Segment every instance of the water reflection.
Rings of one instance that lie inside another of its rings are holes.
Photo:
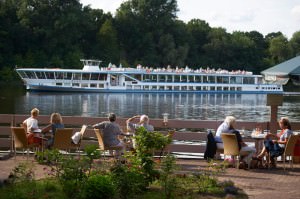
[[[31,92],[27,92],[26,94],[17,98],[15,102],[15,113],[24,114],[28,114],[33,107],[38,107],[43,115],[57,111],[65,115],[94,116],[105,116],[109,112],[113,112],[122,117],[129,117],[136,114],[147,114],[152,118],[161,118],[163,113],[170,113],[169,118],[184,119],[209,120],[221,120],[227,115],[235,115],[239,120],[250,121],[264,121],[269,120],[269,107],[266,106],[266,95],[240,94],[197,94],[175,93],[160,94],[158,93],[126,93],[102,94],[96,93],[86,94],[57,93]]]

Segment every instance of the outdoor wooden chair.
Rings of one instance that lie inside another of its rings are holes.
[[[76,144],[72,142],[71,144],[71,148],[73,149],[77,149],[76,150],[79,154],[80,157],[81,146],[82,140],[85,132],[87,128],[87,125],[82,125],[81,129],[79,133],[80,135],[80,139],[78,143]]]
[[[102,151],[103,156],[104,158],[106,157],[106,153],[104,152],[108,151],[110,153],[112,151],[118,150],[122,150],[123,147],[122,146],[118,146],[110,147],[104,145],[103,135],[101,131],[98,129],[94,129],[94,131],[96,135],[98,142],[99,146],[99,150]],[[115,155],[114,157],[116,157]]]
[[[71,148],[72,144],[71,139],[72,134],[73,136],[73,128],[59,128],[61,129],[57,129],[55,133],[53,146],[51,147],[54,149],[64,150],[68,152]]]
[[[236,162],[236,168],[239,168],[240,156],[244,156],[249,154],[251,152],[245,151],[240,151],[238,142],[236,134],[230,133],[222,133],[221,135],[224,147],[224,160],[226,155],[230,155],[234,157],[234,159]],[[250,169],[251,165],[251,159],[247,159],[248,169]]]
[[[289,138],[285,147],[285,148],[282,158],[283,156],[283,160],[284,170],[286,169],[285,163],[288,156],[289,158],[289,160],[288,161],[290,165],[290,169],[291,167],[293,170],[293,165],[294,149],[296,144],[299,138],[299,135],[291,135]]]
[[[224,158],[225,160],[225,156],[228,155],[233,156],[236,163],[236,168],[239,168],[239,160],[240,152],[236,135],[235,134],[227,133],[222,133],[221,135],[224,147]]]
[[[12,138],[13,142],[13,148],[15,159],[16,157],[16,150],[19,149],[23,149],[23,153],[24,155],[24,150],[28,151],[27,152],[27,160],[29,156],[29,149],[35,149],[39,147],[39,144],[37,143],[32,144],[28,144],[28,141],[26,133],[24,128],[22,127],[11,127]]]

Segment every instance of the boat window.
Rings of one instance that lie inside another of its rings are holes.
[[[145,90],[149,90],[149,86],[144,86],[143,89]]]
[[[18,72],[22,78],[28,78],[28,75],[27,77],[26,72],[22,71],[18,71]]]
[[[174,86],[174,90],[179,90],[179,86]]]
[[[203,83],[208,83],[208,76],[202,76],[203,78]]]
[[[222,90],[222,87],[217,87],[217,90],[220,91]]]
[[[190,82],[194,82],[194,76],[188,76],[188,81]]]
[[[56,83],[56,86],[62,86],[62,83]]]
[[[201,90],[201,86],[197,86],[196,89],[197,90]]]
[[[100,76],[100,74],[96,73],[92,73],[91,76],[91,80],[98,80],[98,79]]]
[[[218,76],[217,79],[217,83],[222,83],[220,84],[225,83],[224,81],[224,77],[222,76]]]
[[[46,77],[44,73],[45,72],[36,72],[36,74],[39,80],[40,79],[46,79]]]
[[[158,81],[161,82],[165,82],[166,78],[165,75],[158,75]]]
[[[244,77],[243,82],[245,84],[254,84],[254,78],[252,77]]]
[[[183,86],[182,85],[181,90],[187,90],[187,86]]]
[[[132,74],[134,75],[130,75],[135,79],[141,81],[142,77],[142,75],[140,74]]]
[[[237,76],[235,77],[230,77],[230,83],[233,84],[242,84],[242,77]]]
[[[187,82],[187,76],[186,75],[182,75],[181,78],[181,82]]]
[[[224,83],[228,84],[229,82],[229,77],[228,76],[224,76],[223,79],[223,83]]]
[[[82,76],[82,80],[89,80],[90,78],[90,73],[83,73]]]
[[[215,76],[208,76],[208,82],[211,83],[215,83]]]
[[[55,72],[55,78],[58,79],[63,79],[63,73],[61,72]]]
[[[210,90],[213,91],[215,90],[215,87],[210,87]]]
[[[81,87],[88,87],[88,84],[84,83],[83,84],[82,82]]]
[[[97,87],[97,84],[90,84],[90,87],[95,88]]]
[[[235,87],[230,87],[230,91],[235,91]]]
[[[195,75],[195,82],[201,82],[201,76],[197,75],[196,77]]]
[[[98,88],[104,88],[104,84],[98,84]]]
[[[172,75],[166,75],[166,82],[172,82]]]
[[[179,75],[175,75],[174,78],[174,82],[180,82],[180,76]]]
[[[54,79],[54,72],[45,72],[47,80],[48,79]]]
[[[81,74],[79,73],[73,73],[73,80],[81,80]]]
[[[64,78],[63,76],[63,78],[69,80],[71,80],[72,76],[72,73],[63,73]]]
[[[143,80],[147,82],[149,82],[151,77],[150,76],[149,74],[145,74],[143,77]]]
[[[150,81],[153,82],[157,82],[157,75],[151,75],[151,77]]]
[[[36,77],[34,73],[35,72],[29,71],[26,72],[27,77],[31,79],[35,79]]]
[[[79,87],[79,83],[73,83],[72,86],[75,87]]]

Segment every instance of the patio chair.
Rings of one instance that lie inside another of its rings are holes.
[[[59,128],[61,129],[57,129],[55,133],[53,147],[51,148],[55,149],[64,150],[68,152],[71,148],[72,144],[71,141],[71,137],[73,134],[73,128]]]
[[[84,134],[87,128],[87,125],[82,125],[80,132],[79,131],[80,137],[79,141],[76,145],[73,141],[71,144],[71,148],[76,149],[76,151],[78,151],[80,157],[80,152],[81,144]]]
[[[104,158],[106,157],[105,152],[105,151],[109,151],[122,150],[122,146],[117,146],[109,147],[104,145],[103,135],[101,131],[98,129],[94,129],[94,131],[96,135],[98,142],[99,146],[99,150],[103,152],[102,155],[103,153]],[[114,157],[116,157],[115,154]]]
[[[240,162],[239,158],[241,155],[245,155],[250,154],[246,151],[245,151],[241,153],[239,147],[236,135],[232,133],[223,133],[221,134],[224,147],[224,160],[226,155],[230,155],[233,156],[236,162],[236,168],[239,168]],[[250,167],[250,161],[252,160],[247,160],[248,166],[248,170]]]
[[[19,149],[23,149],[23,153],[24,155],[24,150],[28,151],[27,152],[27,160],[29,156],[29,149],[39,148],[39,144],[37,143],[32,144],[28,144],[28,141],[26,133],[24,128],[22,127],[11,127],[12,138],[13,142],[13,147],[15,159],[16,159],[16,151],[19,147]]]
[[[291,168],[293,169],[293,165],[294,149],[296,144],[299,138],[300,138],[299,135],[291,135],[288,140],[286,145],[285,148],[283,155],[283,160],[284,170],[286,169],[285,162],[287,157],[289,157],[288,163],[289,162]]]

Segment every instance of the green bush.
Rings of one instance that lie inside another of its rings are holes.
[[[84,194],[85,198],[102,199],[109,199],[114,198],[116,191],[110,176],[104,175],[95,175],[90,177],[89,177],[84,188]]]
[[[113,181],[116,186],[117,191],[120,199],[121,198],[126,199],[143,192],[147,188],[148,184],[145,179],[144,173],[142,171],[141,167],[138,166],[130,163],[126,163],[128,164],[117,164],[113,167],[111,172]]]

